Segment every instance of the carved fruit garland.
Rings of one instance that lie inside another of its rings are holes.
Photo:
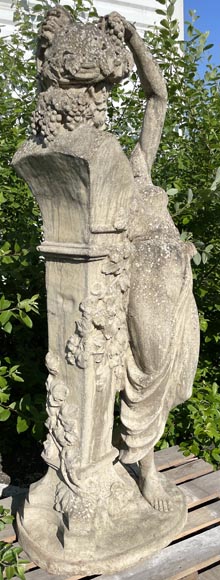
[[[67,453],[66,449],[71,449],[71,453],[77,461],[79,453],[78,420],[78,409],[76,405],[67,403],[67,399],[69,392],[67,385],[59,378],[60,366],[59,357],[49,351],[46,357],[46,363],[49,373],[46,384],[47,394],[46,408],[48,415],[47,420],[45,424],[49,432],[44,443],[44,449],[42,456],[46,462],[54,467],[58,468],[60,464],[60,455],[61,451]]]
[[[122,245],[111,251],[102,268],[102,279],[94,285],[88,297],[80,304],[79,308],[82,314],[80,320],[76,322],[75,334],[70,337],[67,343],[67,352],[66,357],[68,362],[81,368],[86,368],[92,357],[95,370],[96,384],[97,391],[103,390],[106,384],[105,375],[106,366],[111,369],[111,386],[114,391],[124,389],[123,381],[125,360],[125,355],[128,344],[128,338],[125,309],[127,301],[129,285],[130,285],[129,270],[130,245],[127,240]]]

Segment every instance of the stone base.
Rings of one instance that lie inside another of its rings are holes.
[[[152,508],[140,493],[137,484],[119,463],[114,469],[114,480],[111,484],[115,492],[105,506],[101,504],[101,511],[98,506],[91,521],[74,518],[70,521],[65,523],[62,514],[45,505],[43,497],[44,486],[48,486],[48,478],[35,484],[29,500],[26,500],[24,509],[20,511],[17,518],[19,542],[23,547],[29,558],[42,568],[54,574],[79,575],[83,576],[116,572],[135,565],[141,560],[150,556],[170,543],[185,525],[187,514],[184,497],[178,488],[165,479],[164,484],[165,490],[172,500],[172,511],[166,512],[159,512]],[[36,499],[41,491],[41,502]]]

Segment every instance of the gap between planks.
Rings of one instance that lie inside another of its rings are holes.
[[[185,456],[178,446],[174,446],[169,448],[161,450],[155,452],[155,462],[158,470],[163,470],[178,466],[179,465],[190,462],[197,459],[195,455],[191,454],[187,456]]]
[[[220,578],[220,565],[218,562],[217,565],[212,566],[207,569],[201,570],[200,574],[199,572],[198,580],[219,580]]]
[[[198,478],[179,485],[179,487],[184,493],[186,497],[187,507],[190,508],[195,507],[204,503],[215,499],[220,497],[220,471],[214,471],[206,475],[201,476]]]
[[[187,523],[181,533],[176,536],[175,541],[197,532],[201,530],[220,523],[220,502],[219,500],[211,504],[194,510],[188,513]],[[219,531],[220,534],[220,528]]]

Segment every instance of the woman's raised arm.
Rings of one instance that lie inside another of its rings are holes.
[[[160,141],[163,126],[167,107],[167,95],[166,84],[160,69],[158,65],[148,50],[144,41],[139,35],[133,25],[126,21],[126,19],[115,12],[114,12],[104,18],[110,22],[110,26],[115,29],[116,33],[123,35],[122,28],[124,33],[124,39],[132,54],[136,65],[141,84],[147,100],[145,112],[139,142],[135,148],[131,158],[131,162],[134,174],[144,173],[147,178],[148,182],[151,182],[151,171],[156,155]]]

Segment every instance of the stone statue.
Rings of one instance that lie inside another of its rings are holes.
[[[151,183],[151,170],[160,140],[167,104],[166,86],[160,70],[133,26],[115,12],[101,19],[97,24],[76,23],[64,8],[58,6],[48,12],[42,25],[38,41],[37,58],[39,96],[32,122],[33,135],[17,152],[13,161],[15,168],[30,186],[40,206],[44,225],[44,240],[39,250],[46,258],[49,346],[46,362],[48,370],[47,391],[48,434],[42,454],[48,466],[47,475],[31,487],[23,508],[18,515],[19,540],[32,560],[52,573],[89,575],[114,572],[130,566],[168,544],[186,523],[186,508],[182,493],[155,470],[153,449],[163,431],[169,410],[190,396],[198,355],[198,317],[192,293],[190,259],[194,251],[193,244],[183,244],[168,212],[166,192]],[[140,138],[129,161],[114,136],[104,130],[108,95],[113,85],[129,75],[134,60],[147,102]],[[112,445],[113,412],[116,390],[121,392],[122,445],[119,453]],[[124,464],[139,462],[140,476],[136,482]]]

